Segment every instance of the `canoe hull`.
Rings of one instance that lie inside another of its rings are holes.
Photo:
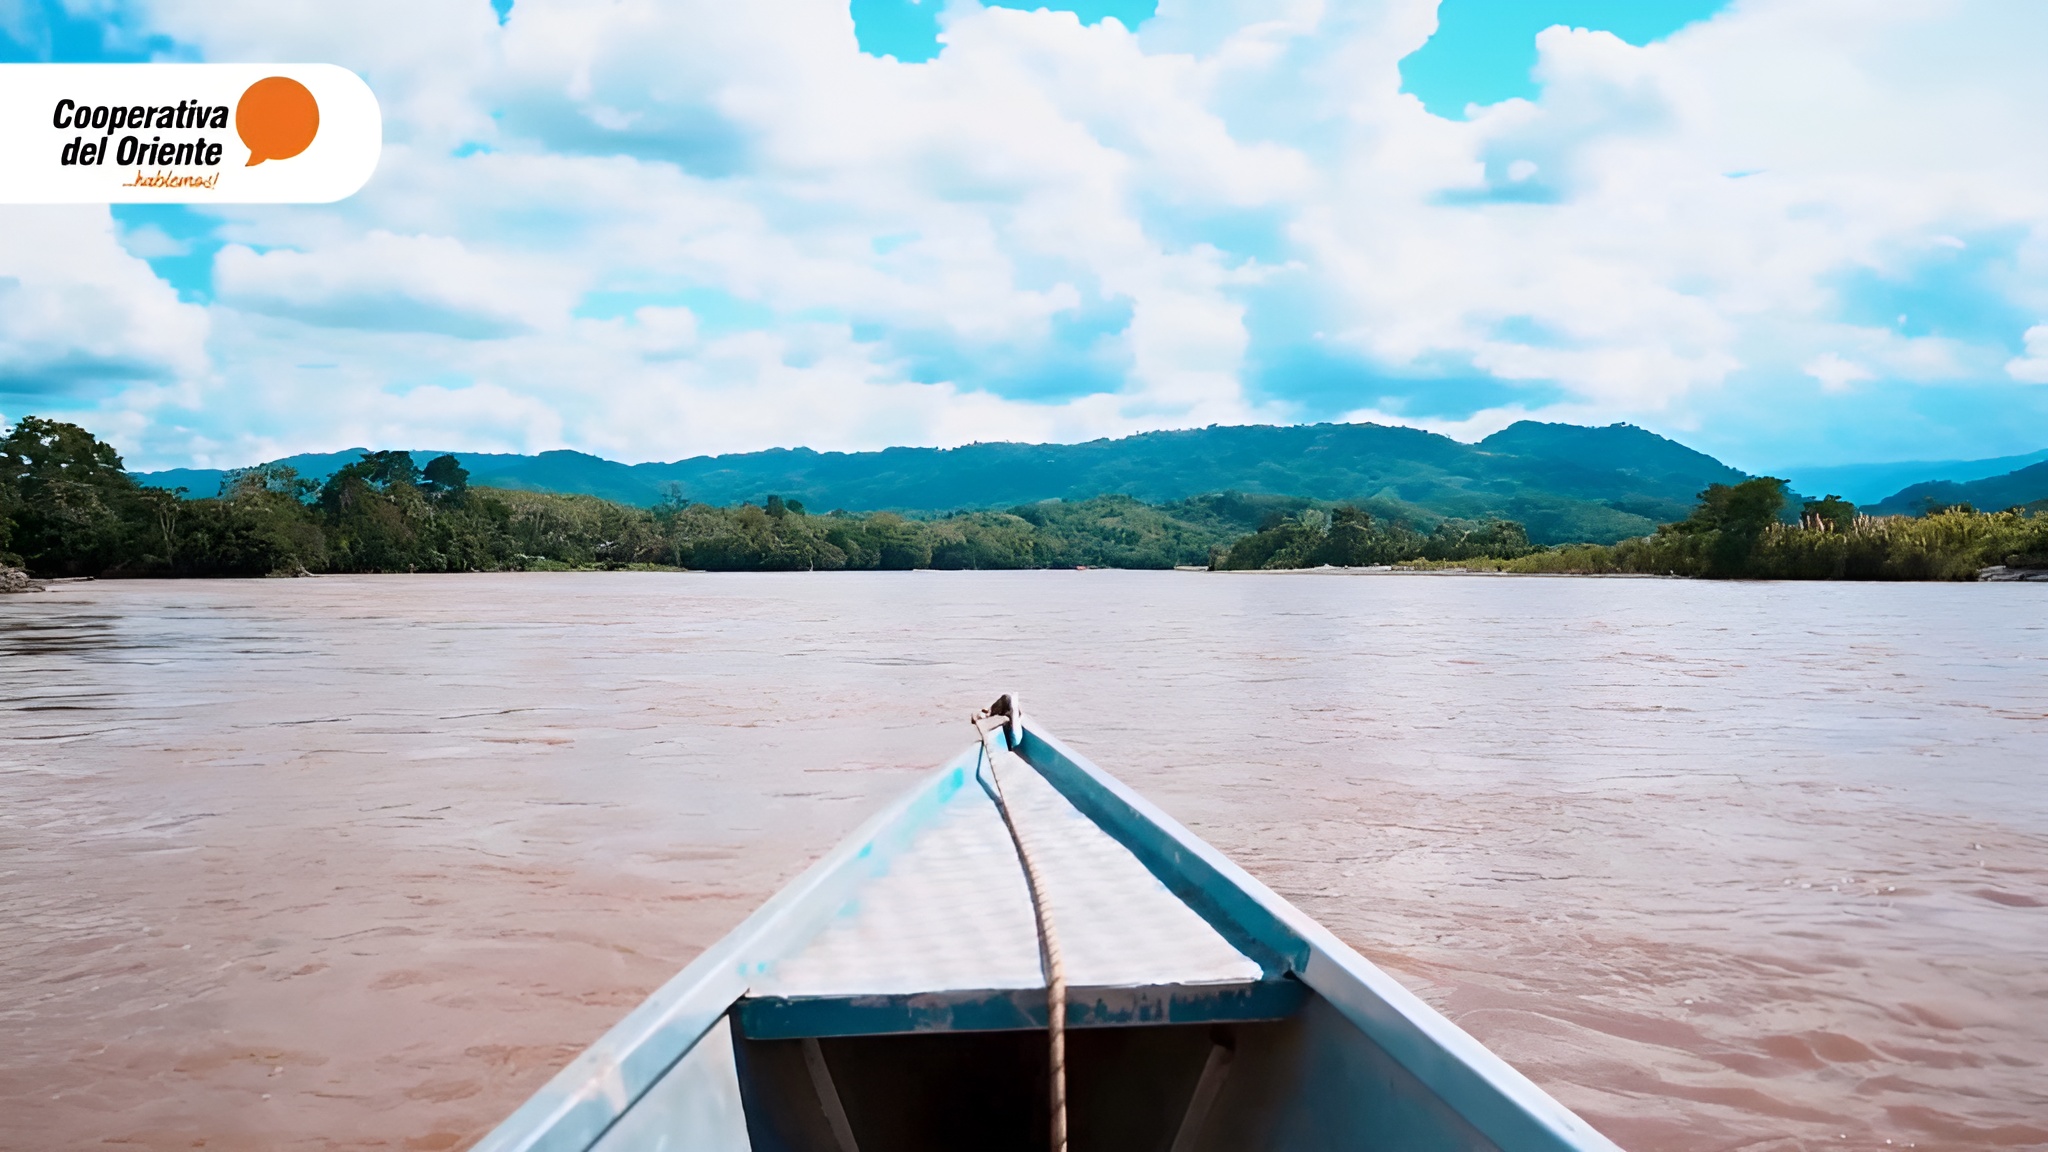
[[[1615,1149],[1611,1142],[1323,928],[1135,793],[1035,725],[1020,723],[1013,753],[1251,963],[1227,992],[1199,986],[1147,997],[1142,988],[1106,989],[1068,1005],[1070,1131],[1073,1148],[1156,1148],[1163,1152],[1239,1149],[1500,1149],[1511,1152]],[[921,831],[971,797],[977,753],[968,752],[902,797],[637,1009],[476,1147],[483,1152],[642,1152],[647,1149],[816,1152],[886,1149],[1044,1147],[1042,990],[1013,988],[834,998],[749,995],[774,985],[776,966],[804,949],[899,858],[910,859]],[[1177,994],[1189,1013],[1174,1018]]]

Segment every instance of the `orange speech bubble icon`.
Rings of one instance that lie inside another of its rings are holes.
[[[289,159],[303,152],[314,140],[319,128],[319,108],[311,92],[296,80],[274,76],[257,81],[244,92],[237,105],[235,115],[236,130],[252,154],[246,165],[253,166],[269,159]]]

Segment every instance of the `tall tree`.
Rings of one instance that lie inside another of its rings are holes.
[[[442,499],[459,498],[468,488],[469,472],[460,466],[458,458],[448,453],[430,460],[421,474],[421,487],[431,496]]]
[[[1764,532],[1781,518],[1786,501],[1786,480],[1767,476],[1749,479],[1733,485],[1713,484],[1699,494],[1699,504],[1687,520],[1660,528],[1660,532],[1696,538],[1704,553],[1705,576],[1732,577],[1745,575]]]
[[[26,415],[0,442],[0,518],[7,522],[5,547],[21,558],[26,568],[39,575],[98,575],[120,562],[146,516],[137,499],[137,486],[126,473],[117,450],[77,425]]]

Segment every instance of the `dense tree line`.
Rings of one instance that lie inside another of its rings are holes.
[[[0,438],[0,560],[42,576],[205,576],[351,572],[434,572],[649,566],[723,570],[803,570],[1097,566],[1155,568],[1207,563],[1213,551],[1266,518],[1300,511],[1308,501],[1224,493],[1157,507],[1122,495],[916,519],[890,513],[816,515],[793,499],[715,508],[674,494],[647,510],[592,497],[472,487],[458,458],[442,455],[419,468],[408,452],[373,452],[318,483],[277,465],[229,473],[217,494],[195,499],[135,484],[113,449],[77,426],[29,417]]]
[[[1343,567],[1385,565],[1414,560],[1453,561],[1486,557],[1510,559],[1536,551],[1519,522],[1497,519],[1477,522],[1454,519],[1443,520],[1426,534],[1404,520],[1379,518],[1352,504],[1329,509],[1307,507],[1293,514],[1270,517],[1256,532],[1239,539],[1216,557],[1214,567],[1226,570],[1306,568],[1326,565]]]
[[[1920,516],[1861,516],[1854,504],[1835,496],[1805,503],[1795,516],[1789,514],[1785,481],[1761,476],[1735,485],[1710,485],[1686,520],[1661,526],[1656,533],[1610,546],[1583,545],[1541,550],[1485,566],[1520,572],[1627,573],[1747,579],[1968,580],[1987,568],[2048,569],[2048,508],[2040,504],[1984,513],[1965,505],[1927,508]]]
[[[1689,517],[1617,545],[1534,546],[1517,521],[1446,519],[1424,529],[1403,518],[1400,506],[1221,493],[1155,506],[1121,495],[913,518],[886,512],[814,514],[795,499],[714,508],[672,492],[651,509],[591,497],[474,487],[457,457],[443,455],[420,467],[407,452],[372,452],[317,483],[276,465],[229,473],[214,496],[195,499],[134,483],[114,449],[77,426],[27,416],[0,438],[0,561],[39,576],[233,576],[341,572],[443,572],[653,566],[715,570],[1000,569],[1081,566],[1149,568],[1195,565],[1238,570],[1398,564],[1453,564],[1529,572],[1630,572],[1725,578],[1969,579],[1985,566],[2048,567],[2048,518],[2040,509],[1982,513],[1966,508],[1935,509],[1920,517],[1869,518],[1838,497],[1808,502],[1796,518],[1788,514],[1785,482],[1767,477],[1707,487]]]

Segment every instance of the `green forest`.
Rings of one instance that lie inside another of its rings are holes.
[[[2048,516],[2034,508],[1982,513],[1963,505],[1911,517],[1872,518],[1833,496],[1788,514],[1785,482],[1767,477],[1707,486],[1689,516],[1615,545],[1533,545],[1522,524],[1505,518],[1416,520],[1407,506],[1369,501],[1335,504],[1295,497],[1218,493],[1153,505],[1123,494],[911,517],[889,512],[814,511],[781,496],[721,507],[685,501],[677,489],[649,509],[592,497],[473,486],[459,458],[446,454],[419,464],[406,452],[368,452],[318,483],[276,464],[226,473],[210,497],[136,484],[113,447],[77,425],[25,416],[0,439],[0,562],[36,577],[167,577],[646,568],[728,571],[1209,567],[1224,571],[1384,565],[1473,568],[1530,573],[1638,573],[1723,578],[1970,580],[1985,566],[2048,567]]]
[[[1919,515],[1866,516],[1838,497],[1806,502],[1795,521],[1785,519],[1784,481],[1759,477],[1733,486],[1714,485],[1701,494],[1700,506],[1684,521],[1661,526],[1656,533],[1609,546],[1585,545],[1545,549],[1519,557],[1475,561],[1466,566],[1521,573],[1602,574],[1621,573],[1743,579],[1967,581],[1994,567],[2016,572],[2048,570],[2048,512],[2035,505],[1985,513],[1966,504],[1927,508]]]
[[[1264,522],[1303,512],[1310,501],[1268,496],[1213,495],[1156,506],[1121,496],[913,518],[887,512],[815,514],[799,501],[770,496],[762,503],[714,507],[672,496],[646,509],[598,498],[472,486],[458,458],[446,454],[419,465],[405,452],[369,452],[317,484],[278,464],[227,473],[204,498],[135,484],[114,448],[76,425],[27,417],[0,439],[0,560],[40,577],[254,576],[307,573],[438,572],[653,567],[738,571],[1091,566],[1149,568],[1208,563],[1213,551]]]
[[[1632,574],[1734,579],[1971,580],[1985,568],[2048,569],[2048,510],[2036,505],[1984,513],[1965,505],[1926,508],[1920,515],[1871,517],[1836,495],[1791,509],[1784,480],[1761,476],[1733,484],[1709,484],[1687,518],[1660,526],[1655,533],[1610,545],[1589,544],[1533,547],[1511,520],[1474,526],[1446,521],[1425,537],[1403,522],[1379,523],[1356,509],[1306,510],[1270,523],[1217,555],[1218,569],[1296,568],[1320,565],[1390,564],[1424,568],[1460,568],[1533,574]]]

